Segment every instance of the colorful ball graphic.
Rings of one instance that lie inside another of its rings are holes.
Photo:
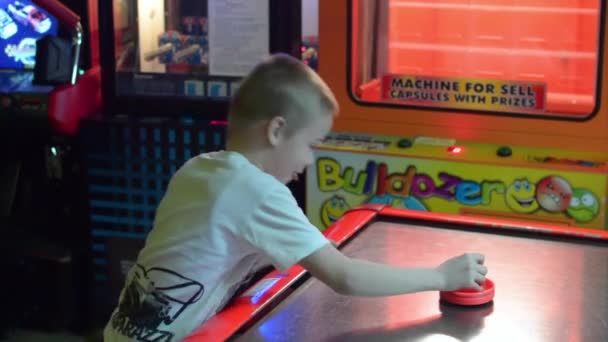
[[[542,179],[536,186],[536,197],[540,206],[547,211],[552,212],[562,212],[569,207],[572,196],[572,188],[566,180],[558,176],[549,176]]]

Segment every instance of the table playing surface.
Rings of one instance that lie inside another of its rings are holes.
[[[462,307],[440,302],[438,292],[427,292],[383,298],[350,297],[338,294],[314,278],[307,279],[275,307],[235,339],[239,341],[608,341],[608,244],[604,241],[587,240],[570,237],[555,237],[530,233],[501,233],[499,229],[488,229],[469,227],[462,229],[446,224],[395,219],[381,219],[371,223],[340,248],[345,254],[352,257],[401,266],[435,266],[450,257],[469,251],[484,253],[489,270],[488,277],[494,281],[496,288],[493,302],[479,307]]]

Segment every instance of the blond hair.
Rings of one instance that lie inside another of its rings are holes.
[[[288,131],[292,133],[311,121],[315,115],[327,114],[336,115],[339,109],[336,98],[327,85],[312,69],[301,61],[291,56],[284,54],[276,54],[257,65],[243,81],[232,99],[228,120],[229,124],[229,130],[236,130],[249,127],[254,123],[264,120],[269,120],[277,116],[282,116],[287,122]]]

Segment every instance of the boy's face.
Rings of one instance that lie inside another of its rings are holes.
[[[273,175],[285,184],[297,179],[299,173],[303,172],[313,161],[313,155],[312,146],[322,140],[330,131],[333,121],[333,116],[329,114],[318,116],[308,124],[288,135],[287,123],[281,118],[276,118],[272,120],[269,126],[268,134],[269,140],[272,146],[272,154],[266,167],[266,171]]]

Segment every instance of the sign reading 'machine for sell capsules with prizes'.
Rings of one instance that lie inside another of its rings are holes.
[[[501,112],[530,113],[541,113],[545,112],[546,92],[546,84],[537,82],[524,82],[458,78],[444,78],[421,76],[387,75],[382,78],[382,100],[386,103],[393,103],[433,107],[481,110]]]

